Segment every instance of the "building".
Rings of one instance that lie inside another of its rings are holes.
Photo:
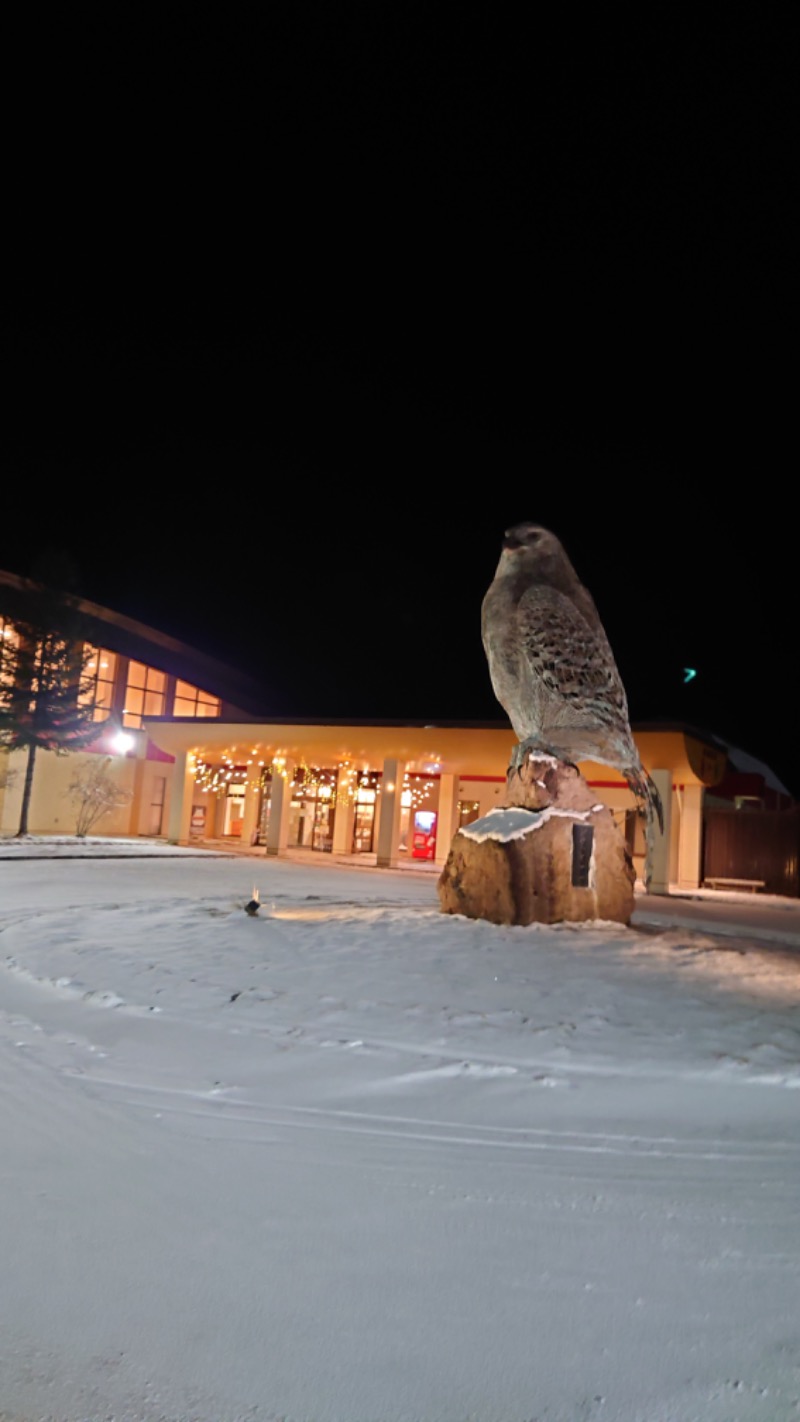
[[[38,752],[28,825],[32,834],[73,834],[76,814],[67,792],[76,757],[106,756],[109,773],[128,798],[96,826],[105,835],[163,837],[178,843],[242,843],[276,856],[293,847],[315,852],[362,856],[380,866],[413,859],[443,864],[456,829],[489,811],[501,799],[514,735],[507,722],[451,724],[277,721],[260,714],[262,695],[249,677],[153,629],[93,604],[80,604],[91,632],[91,695],[98,724],[98,740],[88,749],[68,756]],[[729,771],[726,750],[715,738],[688,726],[666,725],[633,727],[642,762],[659,785],[665,807],[665,830],[654,871],[654,888],[697,887],[703,880],[704,800]],[[611,768],[586,761],[579,768],[625,832],[640,878],[645,870],[642,825],[625,779]],[[0,834],[14,834],[18,825],[24,752],[0,751]],[[0,621],[0,637],[14,637],[13,627]],[[18,579],[0,573],[0,584]]]
[[[111,756],[110,768],[121,789],[131,795],[128,807],[103,820],[104,833],[162,835],[172,759],[143,730],[146,717],[182,718],[191,722],[221,719],[241,721],[255,714],[259,705],[259,690],[248,676],[167,635],[91,602],[79,600],[77,604],[86,637],[85,649],[89,657],[82,700],[93,706],[99,738],[85,754]],[[74,771],[74,757],[38,751],[28,826],[32,833],[69,833],[74,830],[75,814],[65,792]],[[10,753],[0,745],[0,834],[14,833],[18,825],[24,775],[25,752]],[[16,628],[2,613],[2,589],[24,594],[27,581],[0,570],[0,682],[3,677],[2,648],[19,642]]]

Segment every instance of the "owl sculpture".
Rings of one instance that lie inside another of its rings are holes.
[[[570,763],[591,760],[614,767],[623,774],[645,812],[651,842],[654,816],[663,832],[663,813],[658,790],[642,765],[630,730],[627,700],[616,663],[592,597],[580,581],[559,539],[544,527],[525,522],[506,530],[496,574],[482,602],[482,638],[494,693],[508,715],[519,743],[514,749],[511,765],[518,769],[528,751],[538,750]]]

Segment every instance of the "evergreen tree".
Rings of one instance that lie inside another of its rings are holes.
[[[77,597],[40,582],[22,579],[0,587],[0,613],[6,621],[5,636],[0,641],[0,744],[11,750],[24,749],[28,752],[18,836],[26,836],[36,754],[41,749],[65,753],[85,746],[97,737],[103,727],[93,719],[95,707],[79,698],[91,685],[84,672],[91,653],[83,651],[86,633]]]

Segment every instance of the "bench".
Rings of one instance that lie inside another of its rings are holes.
[[[760,880],[717,877],[710,877],[703,880],[705,887],[725,889],[739,889],[747,891],[756,892],[765,887],[765,881]]]

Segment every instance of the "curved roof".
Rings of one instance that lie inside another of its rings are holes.
[[[225,711],[241,711],[248,716],[259,716],[265,713],[263,692],[255,681],[245,673],[224,663],[202,651],[124,615],[76,596],[71,602],[84,623],[86,640],[176,676],[218,697],[227,704]],[[0,612],[2,612],[2,590],[4,585],[21,594],[38,589],[37,582],[0,569]]]
[[[645,723],[632,726],[635,742],[644,763],[650,769],[661,766],[671,769],[674,782],[678,784],[713,786],[719,783],[725,774],[727,765],[726,751],[719,742],[698,728],[677,723]]]

